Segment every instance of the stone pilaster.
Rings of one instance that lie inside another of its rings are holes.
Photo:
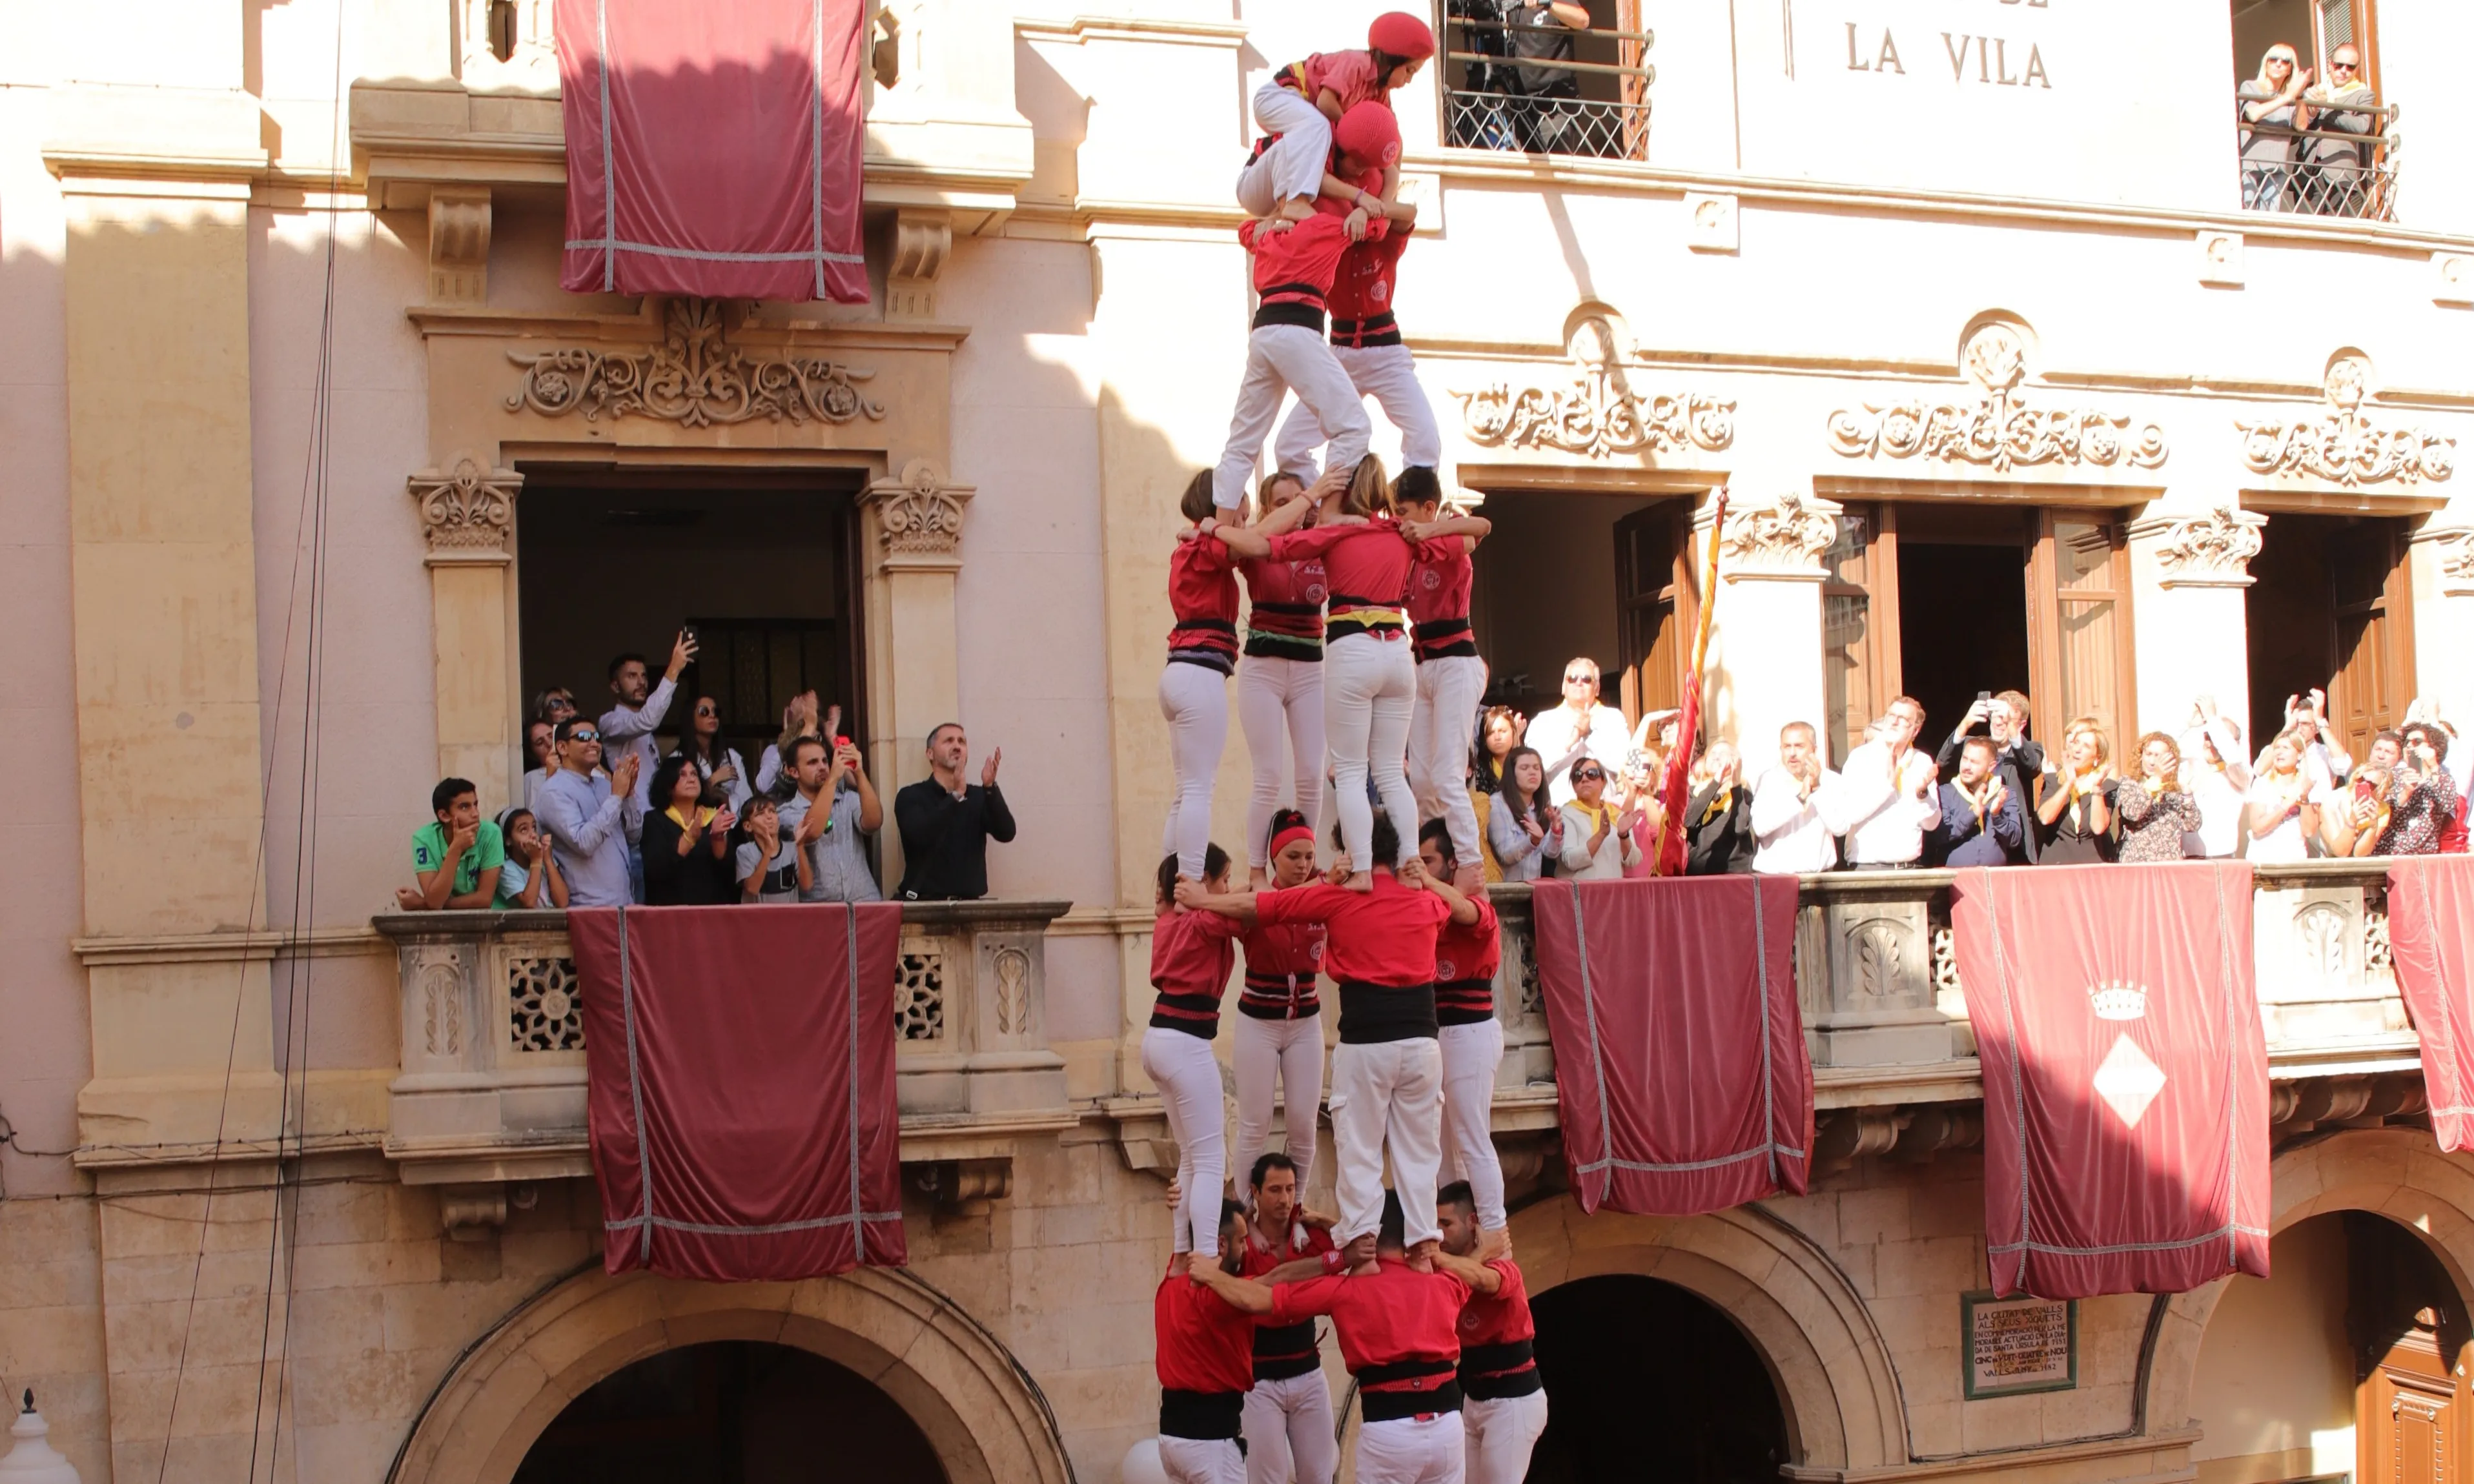
[[[1746,496],[1731,501],[1723,527],[1718,530],[1719,578],[1711,625],[1710,664],[1715,683],[1706,693],[1705,736],[1734,742],[1742,756],[1747,782],[1775,761],[1778,732],[1790,721],[1807,721],[1821,729],[1825,712],[1820,559],[1835,539],[1839,504],[1791,489],[1771,497]],[[1706,504],[1695,519],[1697,540],[1710,540],[1711,513]]]
[[[435,701],[438,720],[438,757],[441,775],[470,778],[477,785],[483,801],[515,800],[514,740],[506,699],[513,683],[515,657],[510,651],[508,571],[515,501],[523,477],[514,471],[484,467],[467,456],[450,471],[427,470],[409,477],[407,487],[417,505],[428,549],[424,562],[431,574]]]
[[[2138,732],[2159,730],[2178,735],[2187,723],[2194,696],[2212,695],[2221,716],[2240,718],[2249,716],[2245,594],[2252,581],[2246,564],[2261,550],[2268,518],[2244,511],[2229,498],[2198,512],[2146,514],[2128,526],[2139,705]]]
[[[924,745],[933,727],[961,718],[955,599],[964,514],[976,487],[950,483],[933,461],[914,457],[895,476],[873,481],[862,495],[866,626],[878,710],[872,717],[871,763],[889,811],[893,791],[927,774]],[[898,881],[901,870],[899,832],[888,827],[881,836],[885,882]],[[982,741],[975,749],[974,767],[991,742]]]

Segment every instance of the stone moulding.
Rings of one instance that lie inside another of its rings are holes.
[[[541,353],[508,352],[509,359],[524,369],[516,390],[504,400],[505,410],[558,418],[580,411],[587,421],[643,415],[693,427],[764,419],[838,424],[885,418],[885,408],[853,385],[872,378],[876,373],[822,357],[791,355],[755,356],[728,341],[720,305],[715,301],[681,297],[666,304],[664,343],[627,351],[570,347]]]
[[[2025,375],[2025,341],[2018,328],[1997,322],[1978,329],[1969,340],[1960,359],[1960,371],[1980,389],[1980,396],[1969,402],[1931,402],[1921,399],[1881,402],[1832,411],[1826,426],[1832,450],[1846,458],[1925,458],[1987,467],[1999,473],[2040,465],[2158,468],[2171,452],[2162,426],[2152,423],[2134,426],[2131,417],[2090,407],[2037,407],[2025,404],[2018,392]]]
[[[967,504],[976,487],[947,483],[930,460],[913,458],[906,464],[897,477],[873,481],[861,499],[876,509],[881,542],[887,554],[947,556],[958,551]]]
[[[2454,440],[2421,426],[2380,427],[2361,410],[2370,392],[2370,364],[2362,356],[2341,355],[2329,364],[2321,392],[2330,408],[2326,413],[2290,419],[2237,420],[2245,465],[2256,474],[2320,480],[2349,487],[2390,481],[2406,484],[2447,480],[2453,474]]]
[[[437,554],[503,553],[512,528],[514,506],[523,476],[515,471],[484,468],[467,456],[449,474],[433,469],[408,476],[407,490],[418,503],[428,549]]]
[[[2135,538],[2156,537],[2155,556],[2162,570],[2162,587],[2248,586],[2247,563],[2262,550],[2267,518],[2244,512],[2231,504],[2220,504],[2203,516],[2161,519],[2135,523],[2130,533]]]
[[[1788,491],[1768,505],[1738,508],[1729,513],[1720,541],[1720,552],[1725,563],[1724,575],[1821,576],[1820,559],[1836,539],[1838,507],[1834,502]]]

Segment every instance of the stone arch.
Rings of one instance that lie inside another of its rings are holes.
[[[2474,1164],[2442,1154],[2429,1131],[2392,1127],[2341,1131],[2285,1151],[2271,1162],[2271,1234],[2330,1211],[2360,1210],[2386,1217],[2423,1238],[2462,1295],[2474,1292]],[[2148,1431],[2171,1430],[2191,1420],[2191,1399],[2206,1328],[2229,1277],[2171,1298],[2165,1304],[2146,1358],[2143,1401]]]
[[[637,1360],[682,1346],[725,1339],[768,1342],[806,1350],[852,1370],[882,1389],[918,1423],[954,1484],[1068,1484],[1069,1467],[1050,1413],[1004,1345],[928,1286],[904,1273],[865,1268],[842,1277],[777,1283],[708,1284],[639,1274],[581,1274],[515,1312],[461,1358],[429,1400],[389,1475],[389,1484],[507,1484],[534,1442],[574,1396]]]
[[[1744,1333],[1768,1368],[1785,1418],[1791,1455],[1797,1465],[1814,1470],[1859,1470],[1906,1462],[1904,1405],[1890,1354],[1867,1309],[1842,1272],[1802,1232],[1756,1205],[1687,1218],[1646,1217],[1605,1211],[1585,1217],[1569,1195],[1531,1206],[1512,1218],[1515,1248],[1533,1294],[1575,1279],[1619,1274],[1650,1277],[1680,1286],[1719,1309]]]

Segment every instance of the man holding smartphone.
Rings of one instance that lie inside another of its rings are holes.
[[[677,635],[665,674],[658,686],[651,685],[645,657],[629,651],[612,659],[609,669],[609,684],[618,703],[599,718],[598,734],[615,774],[618,763],[634,761],[633,786],[622,794],[623,821],[633,896],[640,903],[643,897],[641,843],[643,816],[647,813],[650,777],[660,759],[652,736],[665,719],[681,673],[694,659],[698,648],[691,630],[684,629]]]
[[[1935,762],[1938,774],[1954,775],[1960,765],[1961,749],[1979,724],[1995,748],[1996,771],[2010,797],[2024,810],[2032,809],[2041,799],[2043,789],[2055,775],[2041,745],[2028,738],[2029,697],[2015,689],[1998,693],[1981,690],[1961,721],[1938,750]],[[2037,860],[2036,830],[2026,830],[2023,848],[2027,864]]]
[[[820,738],[801,737],[791,744],[790,769],[797,791],[779,810],[779,828],[795,848],[800,902],[876,902],[884,899],[868,862],[866,837],[883,825],[884,809],[863,769],[860,752],[847,737],[836,737],[830,748]]]

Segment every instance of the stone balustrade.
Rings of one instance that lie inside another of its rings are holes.
[[[390,1087],[390,1124],[385,1149],[408,1183],[446,1185],[449,1219],[491,1220],[507,1183],[587,1175],[585,1027],[563,912],[384,913],[372,921],[397,947],[401,980],[401,1070]],[[1063,1058],[1049,1047],[1046,1030],[1045,937],[1065,901],[906,904],[896,966],[897,1089],[904,1162],[927,1166],[918,1178],[948,1204],[971,1205],[1007,1193],[1014,1139],[1070,1127]]]
[[[1796,948],[1800,1002],[1814,1070],[1819,1158],[1830,1164],[1875,1153],[1918,1157],[1980,1140],[1980,1081],[1950,928],[1950,870],[1812,874],[1802,878]],[[2418,1052],[2389,960],[2384,862],[2331,861],[2254,867],[2256,984],[2274,1082],[2271,1113],[2279,1139],[2320,1127],[2413,1116],[2423,1108]],[[1552,1141],[1555,1060],[1537,975],[1528,885],[1497,885],[1490,892],[1505,933],[1495,1001],[1507,1050],[1497,1083],[1495,1128],[1507,1150]]]

